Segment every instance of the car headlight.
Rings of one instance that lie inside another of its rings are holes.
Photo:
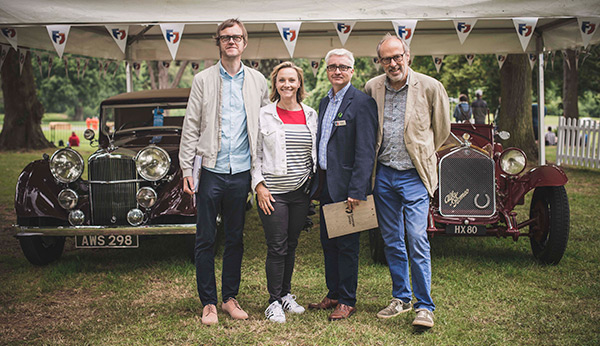
[[[167,152],[162,148],[155,146],[149,146],[139,151],[135,158],[137,172],[139,173],[142,178],[151,181],[156,181],[162,179],[167,174],[170,167],[171,160]]]
[[[522,150],[515,148],[509,148],[503,152],[500,157],[500,167],[503,172],[509,175],[517,175],[521,173],[525,169],[527,162],[526,156]]]
[[[58,195],[58,200],[61,207],[67,210],[68,210],[72,209],[76,207],[78,202],[78,196],[76,192],[70,189],[63,189]]]
[[[139,204],[145,208],[149,208],[153,206],[155,203],[157,198],[157,194],[155,190],[149,187],[143,187],[137,192],[136,197],[138,204]]]
[[[84,168],[84,162],[82,156],[74,150],[70,148],[64,148],[55,152],[50,159],[50,169],[53,176],[59,181],[65,183],[70,183],[75,181],[82,175]]]

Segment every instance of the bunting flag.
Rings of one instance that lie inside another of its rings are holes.
[[[112,63],[112,61],[104,61],[103,70],[103,78],[106,78],[109,67]]]
[[[161,61],[159,64],[159,66],[163,68],[163,69],[167,69],[168,70],[170,66],[170,62],[166,61]]]
[[[65,55],[63,58],[65,71],[65,74],[68,80],[69,77],[68,70],[68,59]]]
[[[105,25],[106,28],[111,36],[124,54],[125,54],[126,45],[127,45],[128,32],[129,26],[125,25],[121,26],[113,25]]]
[[[498,63],[499,67],[499,69],[501,69],[507,57],[507,55],[505,54],[496,54],[496,59]]]
[[[165,24],[160,24],[161,29],[167,45],[171,54],[173,60],[175,60],[179,45],[181,41],[182,36],[185,24],[175,23],[169,23]]]
[[[381,66],[379,60],[379,58],[377,57],[373,57],[372,60],[372,62],[376,68],[376,70],[379,70]]]
[[[24,48],[18,48],[19,62],[20,70],[20,75],[22,74],[22,70],[25,62],[26,56],[28,50]]]
[[[318,60],[311,60],[310,62],[312,73],[313,71],[313,76],[315,77],[317,76],[318,70],[320,66],[320,59]]]
[[[350,34],[356,23],[356,21],[352,21],[354,22],[341,22],[333,23],[334,27],[335,28],[337,32],[342,45],[343,46],[344,46]]]
[[[51,74],[51,69],[52,71],[54,58],[52,55],[49,55],[48,58],[48,69],[47,78],[49,78]]]
[[[295,48],[300,29],[301,22],[277,22],[276,24],[278,28],[280,34],[291,58],[293,58],[293,55]]]
[[[206,59],[208,60],[204,60],[204,69],[205,69],[215,64],[214,60],[210,59]]]
[[[538,58],[537,54],[533,53],[529,53],[531,54],[528,54],[529,61],[532,71]]]
[[[5,60],[7,55],[10,48],[10,46],[2,45],[1,44],[0,57],[0,71]]]
[[[140,72],[141,70],[141,63],[137,61],[134,61],[132,64],[133,71],[134,71],[138,79],[139,79]]]
[[[200,68],[200,66],[199,62],[195,61],[191,61],[190,63],[191,65],[192,71],[194,75],[198,73]]]
[[[258,69],[260,65],[260,61],[258,60],[250,60],[249,62],[250,66],[254,69]]]
[[[47,28],[48,33],[55,49],[60,58],[62,58],[68,37],[69,32],[70,28],[70,25],[48,25]]]
[[[121,61],[117,61],[113,62],[115,63],[115,68],[113,72],[113,79],[116,75],[117,71],[118,71],[121,64]]]
[[[83,61],[84,59],[83,70],[82,68],[81,78],[84,78],[85,73],[87,69],[89,63],[89,59],[85,58],[82,58]]]
[[[418,20],[393,20],[392,23],[396,34],[400,39],[404,40],[409,47],[412,39],[414,35],[415,30]]]
[[[434,55],[432,56],[434,64],[438,73],[440,72],[440,69],[442,65],[443,61],[444,55]]]
[[[513,23],[522,46],[523,51],[525,52],[532,36],[534,32],[538,19],[534,17],[524,17],[520,18],[513,18]]]
[[[579,46],[575,51],[575,56],[576,70],[578,70],[579,66],[579,57],[581,52]]]
[[[584,50],[584,51],[581,52],[585,54],[584,55],[583,58],[581,62],[581,67],[585,61],[591,54],[592,53],[588,50]]]
[[[588,17],[586,18],[578,18],[578,22],[579,30],[582,36],[582,39],[584,47],[586,49],[598,28],[600,24],[600,17]]]
[[[471,66],[474,60],[475,55],[473,54],[466,54],[465,56],[469,66]]]
[[[477,21],[477,19],[463,19],[461,20],[453,20],[454,24],[454,26],[458,35],[461,46],[471,32]]]
[[[40,52],[39,51],[35,51],[34,53],[36,62],[38,64],[40,75],[43,79],[42,62],[42,56]]]
[[[562,50],[562,53],[563,59],[566,63],[568,68],[569,68],[569,70],[571,69],[570,62],[568,58],[568,56],[566,50]]]
[[[2,28],[0,31],[1,32],[3,37],[6,38],[11,45],[15,50],[16,51],[18,50],[17,37],[17,32],[15,28],[7,27],[6,28]]]
[[[556,54],[556,52],[555,51],[551,51],[549,55],[550,55],[551,67],[552,65],[552,70],[554,70],[554,61]]]

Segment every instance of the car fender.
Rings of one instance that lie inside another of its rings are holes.
[[[15,200],[15,209],[17,217],[49,217],[66,220],[68,216],[67,211],[60,207],[57,197],[62,188],[56,182],[50,171],[48,160],[37,160],[28,164],[19,176],[16,187]]]
[[[506,186],[508,198],[505,207],[508,210],[512,210],[515,205],[523,203],[524,196],[530,191],[536,187],[549,186],[564,186],[569,180],[564,172],[560,167],[553,165],[544,165],[532,169],[514,180],[510,179],[507,179]]]

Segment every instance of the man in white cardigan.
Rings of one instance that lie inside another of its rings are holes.
[[[196,193],[197,216],[197,226],[195,248],[196,273],[198,294],[203,305],[202,323],[206,325],[218,324],[216,283],[214,271],[214,248],[217,214],[221,211],[224,224],[225,244],[223,259],[222,290],[222,309],[235,319],[247,319],[248,315],[235,300],[240,285],[246,198],[250,188],[251,157],[255,157],[259,109],[268,103],[268,90],[266,80],[261,73],[242,64],[241,56],[247,45],[247,33],[243,24],[238,19],[229,19],[220,24],[215,38],[221,57],[219,63],[198,73],[194,78],[186,111],[180,146],[179,158],[184,180],[184,193],[193,194],[195,189],[192,173],[196,156],[202,156],[201,178]]]

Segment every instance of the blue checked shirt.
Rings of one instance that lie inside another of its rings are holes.
[[[220,74],[222,81],[222,85],[221,94],[222,98],[221,113],[221,142],[220,151],[218,152],[215,167],[210,169],[206,169],[215,173],[226,174],[235,174],[247,171],[251,168],[251,162],[248,135],[247,130],[247,122],[242,91],[244,76],[244,64],[235,76],[230,76],[219,61]]]
[[[327,145],[332,132],[334,120],[344,97],[351,84],[349,83],[334,96],[333,89],[329,89],[328,96],[330,100],[326,109],[321,127],[321,134],[319,146],[318,162],[321,169],[326,170],[327,168]]]

